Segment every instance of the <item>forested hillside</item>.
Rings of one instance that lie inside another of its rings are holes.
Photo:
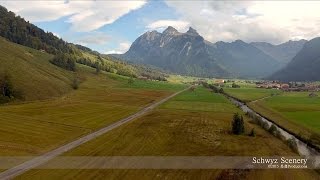
[[[46,32],[34,25],[25,20],[21,17],[16,15],[12,12],[1,6],[0,7],[0,36],[4,37],[12,42],[39,50],[43,50],[51,54],[57,54],[58,52],[71,53],[76,53],[76,48],[61,39],[60,39],[49,32]]]
[[[50,32],[46,32],[4,8],[0,5],[0,37],[0,66],[0,103],[8,102],[14,99],[25,100],[30,100],[45,99],[60,96],[73,89],[77,89],[79,85],[80,81],[78,76],[80,72],[79,63],[94,68],[96,74],[104,71],[135,78],[142,76],[146,78],[160,80],[162,81],[166,80],[166,74],[158,70],[152,68],[128,63],[117,59],[111,56],[101,54],[86,47],[69,43],[57,37]]]
[[[21,17],[16,15],[12,12],[8,11],[5,7],[0,6],[0,35],[12,42],[35,49],[40,50],[56,56],[49,61],[53,64],[70,71],[76,71],[76,67],[75,63],[80,63],[97,69],[97,71],[102,70],[126,76],[135,77],[147,75],[148,78],[165,80],[165,74],[153,69],[131,65],[116,59],[111,56],[103,55],[84,46],[69,43],[57,37],[50,32],[46,32],[34,25],[28,22]]]

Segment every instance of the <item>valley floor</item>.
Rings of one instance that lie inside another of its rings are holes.
[[[245,118],[245,123],[246,131],[244,135],[234,135],[230,134],[230,126],[233,113],[237,112],[241,113],[240,110],[233,106],[226,98],[221,95],[212,93],[202,87],[198,87],[195,91],[187,91],[177,96],[158,108],[150,112],[146,115],[135,120],[78,147],[64,154],[63,156],[217,156],[221,155],[226,156],[271,156],[280,155],[293,156],[297,155],[281,141],[277,139]],[[227,179],[237,178],[260,179],[316,179],[319,175],[311,170],[291,170],[287,171],[273,170],[246,170],[242,171],[222,170],[160,170],[144,169],[118,170],[114,169],[104,170],[68,170],[32,170],[25,173],[18,177],[18,179],[38,179],[42,178],[51,179],[88,179],[92,178],[99,179],[183,179],[212,179],[216,178]],[[256,132],[256,137],[251,137],[247,135],[253,127]]]
[[[280,126],[289,131],[318,147],[320,149],[320,120],[319,122],[320,114],[320,92],[315,93],[319,96],[313,97],[309,97],[310,92],[284,92],[280,90],[276,89],[268,89],[256,88],[254,84],[245,83],[241,83],[237,82],[237,84],[240,84],[241,88],[231,88],[227,87],[223,89],[227,94],[240,100],[247,103],[248,106],[257,112],[269,119],[273,121]]]
[[[249,106],[266,117],[274,121],[278,124],[294,133],[299,136],[307,140],[320,148],[320,124],[319,120],[320,116],[320,97],[311,97],[307,96],[311,93],[305,92],[287,92],[280,95],[271,97],[258,101],[249,103]],[[320,93],[317,94],[320,95]]]
[[[167,96],[179,89],[184,89],[183,85],[170,85],[162,90],[156,90],[157,84],[153,82],[143,82],[146,87],[141,88],[137,85],[129,85],[126,79],[116,75],[109,75],[103,74],[97,75],[92,72],[82,72],[86,79],[81,85],[79,89],[65,95],[63,97],[52,100],[46,100],[24,103],[0,106],[0,156],[25,155],[38,155],[53,149],[68,142],[130,115],[146,106]]]

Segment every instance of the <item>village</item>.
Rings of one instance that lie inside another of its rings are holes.
[[[270,81],[264,80],[258,81],[242,80],[244,81],[228,80],[220,79],[216,79],[213,81],[214,85],[221,87],[226,87],[226,86],[234,88],[240,88],[239,84],[244,83],[251,84],[255,84],[256,89],[257,88],[270,89],[277,89],[288,92],[294,91],[299,92],[316,92],[320,91],[320,83],[312,82],[293,82],[285,83],[278,81]]]
[[[295,82],[283,83],[279,81],[260,81],[256,82],[256,88],[274,89],[280,89],[284,91],[294,91],[303,92],[301,91],[313,92],[320,91],[320,85],[313,82],[308,82],[304,83],[300,82]]]

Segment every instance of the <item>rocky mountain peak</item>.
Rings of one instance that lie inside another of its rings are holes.
[[[161,34],[159,32],[155,31],[150,31],[146,32],[144,35],[143,33],[143,37],[142,35],[143,39],[149,40],[153,40],[160,36]]]
[[[170,26],[168,26],[167,29],[166,28],[163,32],[163,34],[168,35],[172,35],[179,34],[179,33],[174,27]]]
[[[199,35],[197,31],[191,27],[189,27],[189,29],[186,33],[190,35]]]

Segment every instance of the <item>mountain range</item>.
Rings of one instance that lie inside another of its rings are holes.
[[[320,38],[318,37],[306,42],[302,49],[297,54],[288,64],[288,65],[268,78],[269,79],[274,79],[284,81],[319,81],[320,79]]]
[[[285,65],[290,62],[295,55],[302,49],[307,40],[302,39],[302,40],[297,41],[293,41],[291,40],[287,42],[277,45],[269,44],[271,43],[261,42],[252,42],[251,44],[265,53],[277,60],[281,63]]]
[[[10,41],[25,46],[35,49],[47,52],[54,55],[61,53],[72,55],[75,61],[93,67],[123,75],[152,77],[154,79],[163,79],[164,73],[154,69],[153,67],[158,67],[164,70],[180,74],[207,77],[230,77],[260,79],[258,78],[272,79],[286,81],[309,81],[320,80],[320,39],[316,38],[309,41],[304,40],[294,41],[289,41],[282,44],[276,45],[264,42],[257,42],[247,43],[241,40],[237,40],[233,42],[220,42],[212,43],[206,40],[194,29],[190,27],[188,31],[183,33],[170,26],[161,33],[156,31],[148,31],[136,39],[132,44],[129,50],[123,54],[113,54],[116,57],[133,63],[128,64],[110,56],[105,56],[86,47],[66,42],[50,33],[46,32],[4,8],[0,5],[0,35]],[[141,66],[135,64],[145,64],[150,66]],[[101,61],[102,57],[107,62]]]
[[[231,43],[219,41],[221,42],[212,43],[206,40],[194,29],[190,27],[188,31],[184,33],[179,32],[174,28],[170,26],[161,33],[156,31],[148,31],[136,39],[132,44],[130,48],[126,53],[118,55],[113,55],[120,58],[137,63],[148,64],[173,72],[181,74],[197,76],[216,77],[227,77],[250,78],[261,78],[269,76],[286,66],[290,59],[300,51],[306,40],[295,41],[291,41],[278,45],[274,45],[266,43],[247,43],[241,40],[237,40]]]

